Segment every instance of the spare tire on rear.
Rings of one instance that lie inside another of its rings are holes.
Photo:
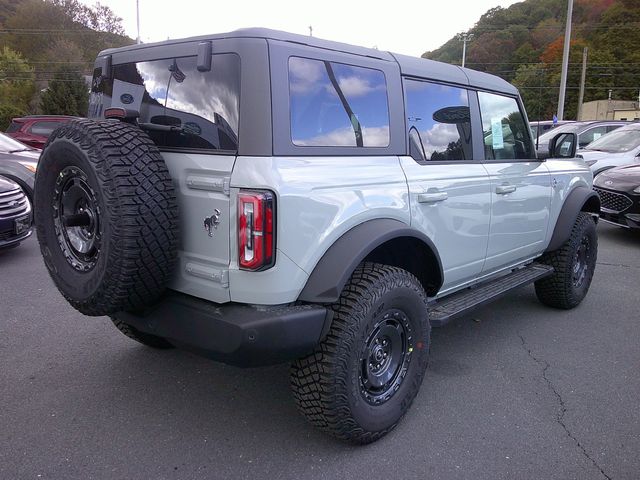
[[[56,286],[73,307],[86,315],[99,316],[126,310],[137,310],[153,303],[162,293],[173,272],[177,255],[178,229],[178,209],[174,187],[167,168],[155,144],[145,133],[135,126],[117,121],[96,121],[83,119],[73,121],[55,130],[50,137],[40,158],[35,183],[35,220],[39,244],[45,263]]]

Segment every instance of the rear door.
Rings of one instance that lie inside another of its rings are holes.
[[[212,68],[204,71],[198,69],[195,46],[191,51],[180,45],[180,51],[173,52],[168,46],[161,51],[153,49],[136,53],[136,61],[119,62],[114,55],[111,78],[106,79],[96,71],[89,115],[100,116],[108,106],[137,110],[139,123],[160,149],[174,182],[178,197],[180,228],[179,266],[170,287],[181,292],[218,302],[229,301],[228,274],[230,259],[230,206],[229,185],[238,147],[238,130],[240,75],[240,57],[234,53],[217,53],[213,55]]]
[[[491,198],[488,174],[481,162],[474,158],[471,127],[471,115],[468,89],[460,87],[444,85],[416,79],[405,79],[404,84],[410,156],[399,158],[407,179],[410,198],[412,226],[424,232],[434,243],[440,255],[444,269],[444,281],[440,294],[444,293],[476,278],[482,270],[488,243]]]

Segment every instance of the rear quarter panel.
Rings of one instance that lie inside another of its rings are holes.
[[[317,263],[330,246],[348,230],[365,221],[377,218],[391,218],[410,224],[408,192],[405,178],[397,156],[355,157],[328,157],[237,157],[231,180],[231,188],[258,188],[272,190],[277,196],[276,267],[263,272],[248,272],[237,269],[237,251],[231,253],[232,262],[229,274],[231,301],[274,304],[295,301]],[[232,245],[237,248],[236,222],[232,222]]]

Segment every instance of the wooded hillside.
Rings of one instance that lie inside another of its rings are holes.
[[[42,101],[43,89],[54,86],[52,90],[64,98],[67,92],[83,92],[79,85],[84,82],[82,75],[91,75],[93,63],[98,52],[103,49],[133,44],[133,40],[125,36],[121,21],[108,7],[96,3],[94,7],[88,7],[76,0],[0,0],[0,131],[5,129],[11,117],[25,114],[46,113],[68,113],[85,116],[86,111],[80,111],[86,103],[79,99],[69,99],[70,108],[59,112],[48,111],[48,106],[54,104],[60,106],[58,102]]]
[[[521,90],[530,120],[551,119],[557,108],[567,4],[567,0],[527,0],[504,9],[497,7],[486,12],[469,32],[474,35],[467,45],[466,66],[498,75],[515,84]],[[583,48],[588,46],[588,60],[584,101],[606,99],[611,88],[613,99],[637,100],[640,88],[640,0],[574,0],[571,46],[564,118],[575,120],[582,62]],[[438,49],[424,54],[423,57],[460,65],[462,56],[462,40],[456,35]]]

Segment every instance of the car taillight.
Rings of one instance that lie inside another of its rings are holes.
[[[275,228],[274,195],[267,191],[256,191],[240,190],[238,197],[238,241],[239,265],[241,269],[250,270],[261,270],[271,267],[275,260]]]

